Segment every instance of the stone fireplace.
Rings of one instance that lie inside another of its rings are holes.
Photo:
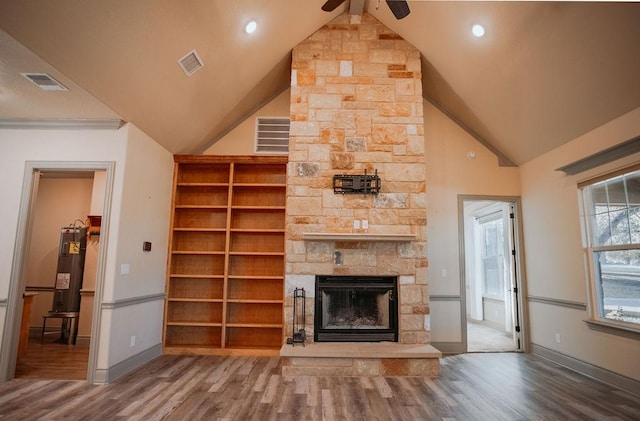
[[[420,52],[370,15],[354,16],[345,13],[326,25],[293,49],[292,61],[289,160],[287,185],[286,248],[285,336],[292,337],[292,296],[294,288],[304,288],[306,293],[306,336],[308,343],[316,340],[316,312],[322,311],[323,297],[317,297],[318,280],[344,278],[395,279],[393,315],[397,332],[382,339],[374,338],[375,343],[358,345],[358,349],[390,349],[388,342],[396,346],[420,346],[429,344],[429,308],[427,279],[424,135]],[[331,186],[335,175],[375,174],[381,179],[379,193],[337,194]],[[339,293],[334,290],[330,299],[338,300]],[[351,334],[358,335],[358,329],[351,328]],[[287,351],[284,346],[281,355],[288,356]],[[358,301],[357,294],[347,298]],[[285,359],[283,372],[290,361]]]

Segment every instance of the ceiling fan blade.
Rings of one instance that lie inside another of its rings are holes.
[[[408,4],[406,0],[385,0],[394,15],[398,20],[403,18],[407,16],[410,12]]]
[[[323,11],[325,11],[329,12],[334,10],[339,6],[347,0],[327,0],[323,6],[321,7]]]

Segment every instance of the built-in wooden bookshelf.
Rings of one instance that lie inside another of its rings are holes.
[[[232,156],[192,156],[176,155],[175,163],[173,206],[167,276],[164,334],[164,352],[214,353],[226,349],[280,349],[283,338],[284,271],[286,177],[286,157]]]

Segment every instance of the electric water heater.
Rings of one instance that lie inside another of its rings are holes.
[[[62,227],[61,232],[56,276],[55,283],[55,288],[51,313],[72,312],[79,312],[80,306],[80,290],[82,286],[83,278],[86,249],[86,228],[72,227]]]

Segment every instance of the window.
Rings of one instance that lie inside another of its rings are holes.
[[[581,186],[588,237],[587,250],[592,269],[592,291],[593,317],[597,320],[603,320],[638,328],[640,324],[640,171],[636,169],[613,175],[605,179],[600,178],[590,183],[588,182]]]
[[[502,251],[503,237],[504,233],[503,228],[502,212],[498,212],[491,215],[479,218],[480,227],[483,241],[481,252],[483,280],[484,281],[483,290],[484,296],[502,300],[504,299],[504,286],[502,269],[503,255]]]

